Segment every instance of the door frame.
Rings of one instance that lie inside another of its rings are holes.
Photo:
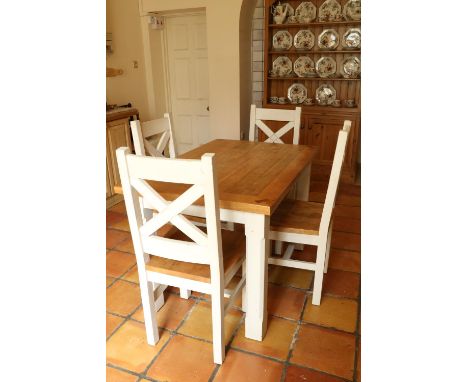
[[[145,66],[145,70],[146,90],[148,103],[149,119],[155,119],[159,116],[156,115],[156,99],[153,75],[153,63],[151,55],[150,30],[148,24],[148,17],[155,15],[162,16],[166,18],[170,18],[188,16],[205,15],[206,20],[207,18],[206,7],[194,10],[167,12],[160,13],[152,12],[143,13],[140,6],[140,22],[143,44],[143,50]],[[162,56],[162,60],[164,76],[163,78],[164,98],[167,112],[172,113],[172,107],[168,58],[167,29],[165,26],[161,34]]]

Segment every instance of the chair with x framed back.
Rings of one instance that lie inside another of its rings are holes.
[[[258,128],[267,136],[266,143],[277,143],[284,144],[283,140],[280,138],[293,129],[293,144],[299,144],[301,113],[301,107],[297,107],[293,110],[259,108],[258,108],[253,104],[251,105],[250,120],[249,141],[258,141]],[[288,122],[274,133],[263,121],[273,121]],[[282,245],[281,241],[275,241],[275,253],[279,255],[282,251]],[[293,198],[295,194],[295,189],[294,187],[290,194]]]
[[[165,113],[163,118],[153,120],[140,123],[140,120],[131,121],[130,124],[136,155],[145,155],[145,149],[149,156],[158,157],[165,156],[165,151],[168,150],[169,158],[176,158],[176,152],[170,117],[168,113]]]
[[[299,144],[301,110],[300,106],[293,110],[258,108],[254,105],[251,105],[250,121],[249,140],[252,141],[258,141],[258,128],[268,137],[264,142],[271,143],[284,143],[281,137],[293,128],[293,144]],[[274,133],[263,121],[277,121],[288,122]]]
[[[226,290],[226,286],[245,262],[245,236],[243,232],[221,230],[220,226],[216,172],[214,166],[215,154],[204,154],[200,160],[157,158],[132,155],[129,149],[121,147],[117,151],[117,157],[122,186],[136,258],[148,344],[154,345],[159,340],[154,292],[154,284],[169,285],[211,294],[213,334],[213,345],[214,363],[222,364],[225,356],[224,333],[224,314],[231,306],[236,296],[245,286],[245,275],[230,292]],[[205,232],[196,226],[183,215],[184,210],[203,197],[204,201],[207,227]],[[188,189],[174,201],[167,201],[156,191],[165,182],[186,184]],[[142,215],[142,200],[158,212],[146,221]],[[169,227],[164,234],[160,236],[160,230]],[[224,304],[224,296],[231,297]]]
[[[293,200],[285,200],[277,209],[271,218],[270,227],[270,238],[290,243],[287,248],[282,258],[274,257],[269,257],[269,264],[315,271],[313,289],[312,304],[320,305],[323,278],[323,274],[327,272],[333,223],[333,213],[342,166],[344,160],[346,146],[352,121],[346,120],[342,129],[339,133],[326,195],[325,202],[321,203]],[[316,263],[291,259],[295,244],[301,244],[317,246]]]
[[[139,119],[130,122],[133,141],[136,155],[147,155],[154,157],[164,157],[167,149],[170,158],[176,158],[176,151],[170,115],[166,112],[163,118],[156,119],[140,123]],[[195,224],[202,227],[206,226],[204,219],[193,217],[189,217]],[[180,296],[186,299],[190,297],[191,291],[183,289],[180,289]],[[230,230],[234,229],[234,223],[223,223],[222,227]],[[162,294],[157,306],[164,304],[164,297]],[[145,208],[144,215],[151,216],[152,212]],[[166,288],[161,285],[161,291]]]

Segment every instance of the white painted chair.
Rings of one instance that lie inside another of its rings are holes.
[[[163,118],[153,120],[140,123],[140,120],[131,121],[130,125],[136,154],[145,156],[147,152],[149,156],[158,157],[165,156],[165,151],[168,150],[169,158],[176,158],[176,153],[170,117],[168,113],[165,113]]]
[[[293,110],[258,108],[253,103],[251,106],[250,120],[249,141],[258,141],[258,128],[268,137],[264,142],[269,143],[278,143],[285,144],[281,139],[282,136],[292,129],[293,129],[293,144],[299,145],[301,114],[301,107],[297,107]],[[268,121],[266,120],[275,121],[288,122],[283,126],[277,132],[273,132],[263,121]],[[282,241],[275,241],[275,253],[279,255],[282,251]],[[290,193],[290,197],[295,197],[295,185]]]
[[[235,297],[245,286],[245,275],[231,291],[225,291],[225,287],[245,262],[245,236],[243,232],[221,230],[220,226],[216,172],[213,165],[215,160],[214,154],[204,154],[200,160],[157,158],[133,155],[128,148],[121,147],[117,151],[117,158],[137,264],[146,331],[148,344],[154,345],[159,340],[154,293],[154,284],[170,285],[209,294],[212,298],[213,350],[215,364],[221,364],[225,356],[224,331],[224,314],[231,307]],[[174,201],[168,202],[154,189],[145,180],[188,184],[192,186]],[[204,197],[207,228],[206,233],[192,223],[181,213],[201,197]],[[159,213],[147,220],[142,215],[142,199]],[[161,229],[167,228],[169,223],[173,226],[161,237]],[[230,297],[227,303],[224,303],[224,296]]]
[[[301,112],[301,107],[298,107],[294,110],[258,108],[254,105],[251,105],[249,138],[249,141],[258,141],[258,129],[264,132],[267,138],[264,142],[271,143],[284,143],[281,137],[293,128],[293,144],[299,144]],[[273,121],[282,121],[287,123],[277,131],[274,132],[263,122],[268,120]]]
[[[339,132],[325,203],[319,203],[287,199],[280,205],[271,218],[270,227],[270,239],[293,243],[288,245],[282,258],[274,257],[269,257],[269,264],[315,271],[313,290],[312,304],[320,305],[323,278],[323,274],[327,272],[333,223],[332,216],[335,203],[338,185],[345,154],[346,145],[352,121],[346,120],[342,130]],[[317,246],[317,254],[315,263],[290,259],[296,244],[301,244]]]

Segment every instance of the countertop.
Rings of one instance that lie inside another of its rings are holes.
[[[116,120],[130,117],[139,114],[137,109],[135,108],[130,108],[124,107],[122,108],[117,108],[106,112],[106,122],[112,121]]]

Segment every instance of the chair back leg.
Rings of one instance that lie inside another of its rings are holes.
[[[148,345],[155,345],[159,340],[158,327],[156,317],[156,309],[154,297],[153,283],[145,280],[140,280],[140,287],[142,303],[147,339]]]
[[[215,364],[222,364],[224,360],[225,356],[224,326],[224,318],[225,314],[224,309],[224,289],[218,285],[212,284],[212,296],[211,294],[212,304],[211,308],[212,312],[212,318],[213,340],[213,356]]]
[[[313,305],[320,305],[323,280],[323,278],[327,243],[326,238],[321,239],[317,247],[316,265],[316,269],[314,275],[314,280],[312,302]]]
[[[326,249],[326,253],[324,269],[324,273],[327,273],[328,267],[329,257],[330,253],[331,241],[332,234],[333,220],[332,220],[328,231]]]

